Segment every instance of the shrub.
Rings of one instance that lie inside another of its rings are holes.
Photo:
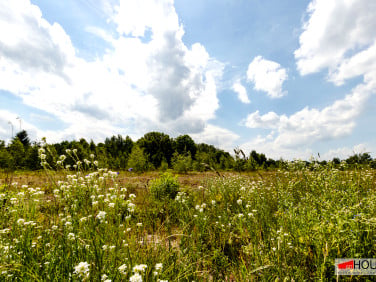
[[[158,200],[169,199],[174,199],[178,192],[180,186],[176,176],[174,176],[170,173],[166,172],[168,173],[163,173],[160,177],[155,179],[151,181],[150,186],[150,190],[152,197]]]
[[[186,173],[190,170],[192,169],[192,161],[191,156],[190,154],[184,155],[180,155],[176,153],[173,158],[172,162],[172,166],[175,171],[179,173]]]

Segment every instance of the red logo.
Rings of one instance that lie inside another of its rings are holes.
[[[354,260],[350,260],[352,261],[348,261],[346,262],[340,263],[336,266],[338,266],[338,269],[354,269]]]

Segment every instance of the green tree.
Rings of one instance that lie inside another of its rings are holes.
[[[148,170],[149,166],[148,167],[148,162],[146,157],[144,154],[143,149],[141,149],[138,145],[134,145],[132,149],[131,153],[128,160],[128,167],[133,169],[134,171],[139,172],[143,172]]]
[[[13,169],[22,169],[24,166],[25,154],[25,150],[23,144],[19,139],[20,138],[15,137],[12,141],[8,147],[8,150],[10,154],[12,157],[12,165],[11,165]]]
[[[13,159],[11,155],[8,151],[3,140],[0,140],[0,168],[3,169],[7,169],[11,168],[13,161]]]
[[[190,153],[185,154],[185,155],[175,152],[172,159],[172,166],[175,171],[179,173],[186,173],[191,170],[192,170],[192,159]]]
[[[16,138],[18,138],[23,145],[26,150],[31,145],[30,138],[29,139],[27,131],[23,130],[19,132],[18,132],[15,137]]]
[[[194,157],[197,151],[197,147],[195,143],[192,138],[188,135],[180,135],[173,141],[175,141],[174,146],[175,144],[175,149],[180,155],[184,155],[188,153],[192,156]]]
[[[154,167],[159,168],[164,158],[170,165],[173,152],[172,143],[170,137],[166,134],[158,132],[151,132],[146,134],[136,142],[143,150],[148,157],[149,162],[153,164]]]

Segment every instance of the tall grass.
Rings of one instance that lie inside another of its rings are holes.
[[[320,280],[324,281],[334,279],[334,259],[347,257],[358,258],[371,258],[375,256],[375,232],[376,216],[375,171],[364,168],[353,170],[339,170],[326,166],[314,166],[306,168],[295,162],[286,169],[263,175],[257,179],[238,175],[205,179],[199,187],[180,187],[175,177],[166,173],[159,179],[150,182],[149,190],[134,193],[126,184],[121,186],[116,172],[97,168],[94,159],[80,161],[71,150],[67,154],[77,162],[74,168],[64,167],[65,157],[61,157],[51,166],[47,164],[41,150],[42,162],[50,178],[49,184],[42,188],[15,184],[1,187],[0,196],[0,280],[7,281],[185,281],[219,280],[236,281],[282,280],[287,281]],[[66,172],[64,180],[57,180],[51,167],[57,166]],[[362,277],[352,277],[353,281]]]

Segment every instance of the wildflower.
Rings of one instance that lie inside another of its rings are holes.
[[[104,211],[99,211],[99,212],[96,217],[98,219],[102,222],[105,218],[106,214],[106,212]]]
[[[155,265],[155,269],[158,271],[162,270],[163,266],[163,264],[162,263],[158,263]]]
[[[158,276],[159,275],[161,270],[162,270],[163,266],[163,264],[161,263],[157,263],[155,266],[155,271],[153,272],[154,276]]]
[[[115,203],[111,203],[113,202],[109,203],[108,205],[110,208],[114,208],[115,207]]]
[[[25,220],[21,218],[17,220],[17,224],[22,225],[24,225],[25,221]]]
[[[74,273],[79,275],[80,277],[84,278],[88,278],[89,276],[89,267],[90,265],[86,262],[81,262],[76,266],[73,268],[75,269]]]
[[[140,222],[136,224],[137,226],[138,227],[142,227],[142,223]]]
[[[69,233],[67,237],[69,238],[67,239],[71,241],[75,240],[75,234],[73,233]]]
[[[127,271],[127,266],[128,265],[124,264],[119,267],[118,268],[119,272],[124,275],[126,275],[127,274],[126,269]]]
[[[127,208],[130,213],[133,213],[135,209],[135,204],[131,203],[128,203],[128,208]]]
[[[242,203],[242,199],[238,199],[237,202],[238,205],[241,205]]]
[[[135,273],[135,274],[131,276],[129,281],[132,282],[142,282],[142,277],[139,273]]]
[[[129,194],[129,198],[131,199],[135,199],[136,197],[136,195],[134,194]]]
[[[134,266],[132,270],[134,270],[132,271],[136,273],[139,272],[144,272],[146,270],[147,266],[146,264],[142,264]]]

